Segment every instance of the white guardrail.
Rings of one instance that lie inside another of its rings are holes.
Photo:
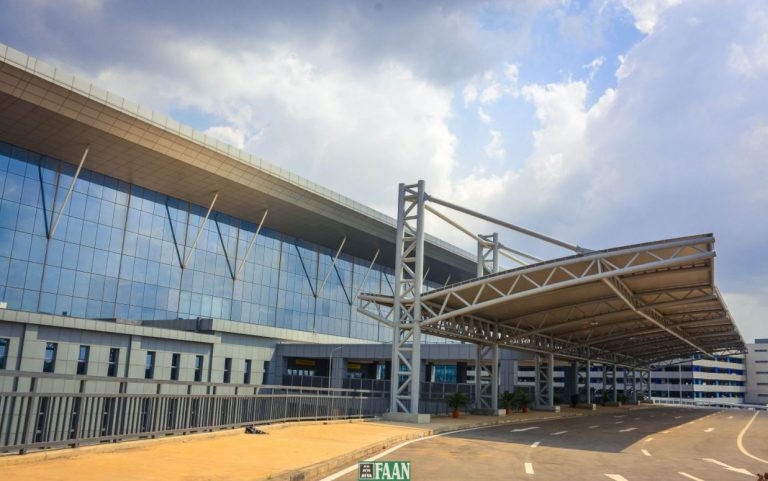
[[[652,397],[651,400],[653,404],[660,405],[683,406],[697,408],[702,408],[735,409],[757,411],[768,411],[768,405],[758,404],[745,404],[710,401],[691,400],[687,399],[664,398]]]

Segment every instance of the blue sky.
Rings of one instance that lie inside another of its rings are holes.
[[[397,183],[424,178],[431,193],[583,246],[601,248],[712,231],[717,239],[717,281],[746,339],[768,336],[768,220],[768,6],[764,1],[664,0],[407,2],[403,1],[166,2],[99,0],[0,0],[0,42],[91,79],[97,84],[389,214],[394,214]],[[506,243],[545,257],[564,254],[519,236],[503,234]],[[433,222],[428,230],[470,248],[466,241]],[[479,233],[492,227],[467,221]]]

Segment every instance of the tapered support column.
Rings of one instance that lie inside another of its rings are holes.
[[[633,402],[637,402],[638,400],[636,372],[635,368],[632,368],[631,372],[632,380],[632,400]]]
[[[491,383],[491,406],[495,416],[499,408],[498,404],[499,392],[499,346],[495,343],[492,347]]]
[[[547,386],[548,407],[554,407],[554,356],[551,352],[548,356],[547,376],[550,381]]]
[[[553,409],[554,405],[554,356],[551,354],[535,354],[535,374],[534,397],[534,407],[541,409]]]
[[[482,360],[482,345],[476,345],[475,362],[475,374],[474,378],[475,396],[475,409],[482,409]]]
[[[586,404],[592,404],[591,391],[591,360],[587,359],[586,362],[586,367],[585,388]]]
[[[602,373],[602,383],[601,390],[602,394],[601,399],[602,397],[602,402],[604,405],[607,401],[607,371],[608,373],[607,365],[603,363],[602,365],[601,363]]]
[[[613,375],[612,378],[612,402],[614,403],[618,402],[617,381],[617,367],[614,363],[612,366]]]

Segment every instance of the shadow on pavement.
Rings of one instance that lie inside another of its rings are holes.
[[[717,411],[711,410],[668,408],[653,408],[644,410],[635,410],[620,414],[610,413],[564,419],[555,421],[532,422],[518,425],[499,426],[492,428],[449,434],[451,438],[477,441],[529,445],[538,441],[550,448],[557,448],[618,453],[647,436],[669,430]]]

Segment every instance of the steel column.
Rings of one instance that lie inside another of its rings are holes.
[[[534,404],[537,407],[551,408],[554,404],[554,357],[552,353],[546,354],[535,354],[535,381]]]
[[[477,247],[477,277],[481,277],[487,274],[495,273],[499,271],[499,237],[497,232],[490,235],[479,235]]]
[[[632,375],[632,398],[633,402],[637,402],[638,401],[637,392],[637,386],[636,371],[633,367],[631,371]]]
[[[591,360],[587,358],[585,365],[586,364],[585,392],[586,394],[586,404],[592,404],[591,393]]]
[[[607,401],[607,366],[605,363],[601,363],[602,373],[601,400],[604,405]]]
[[[612,367],[613,374],[612,381],[612,398],[613,403],[617,403],[618,401],[617,390],[617,368],[616,364],[613,364]]]
[[[494,344],[491,348],[492,352],[491,379],[491,405],[494,415],[498,412],[499,388],[499,348],[498,344]]]
[[[424,269],[424,217],[425,185],[423,180],[414,185],[399,184],[395,270],[395,284],[393,304],[393,337],[390,411],[418,414],[420,381],[421,297]]]

